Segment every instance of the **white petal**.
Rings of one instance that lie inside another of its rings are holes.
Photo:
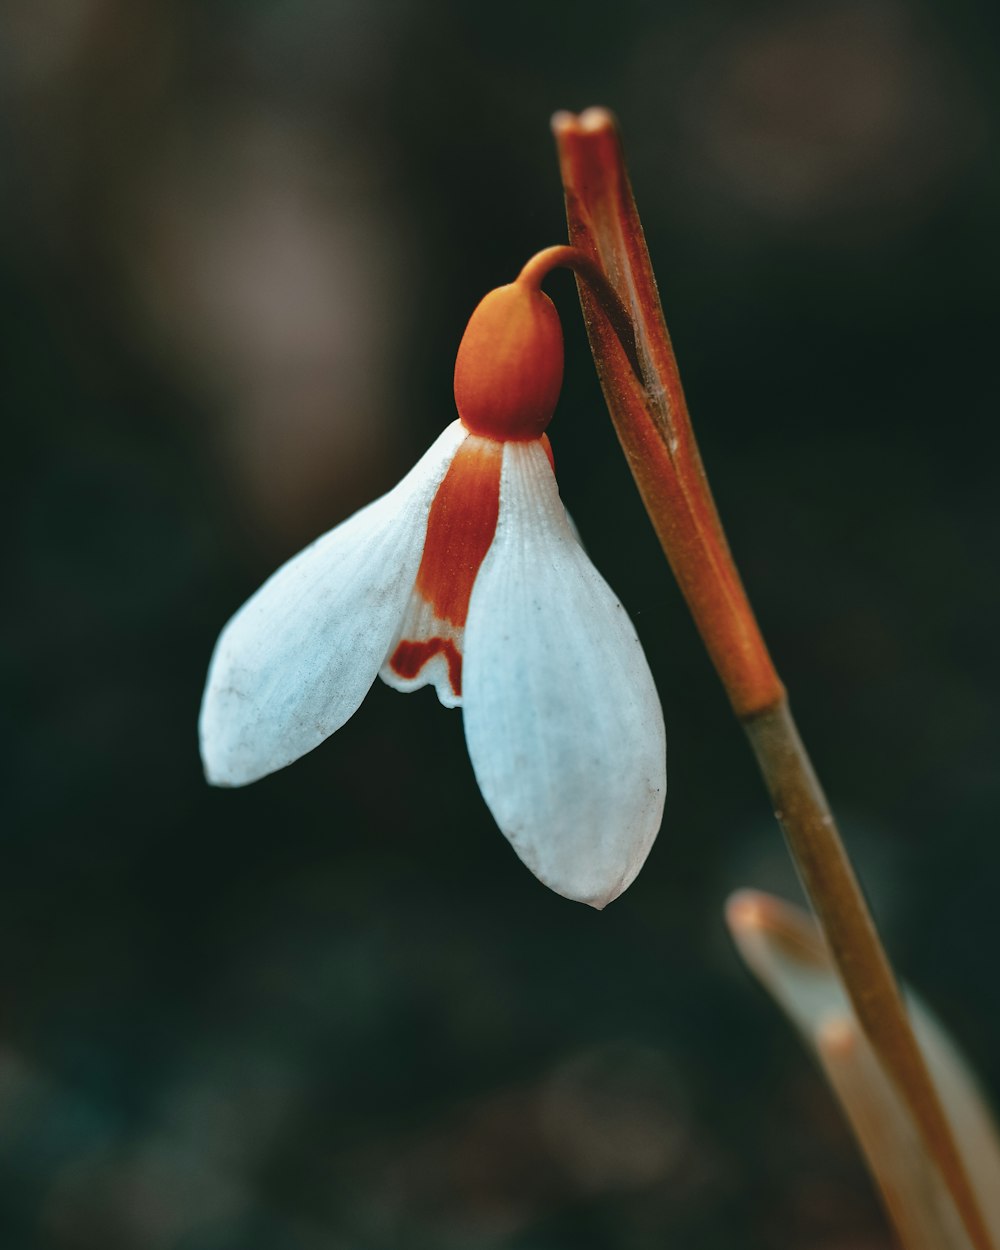
[[[506,445],[497,533],[474,586],[465,638],[464,717],[468,747],[480,788],[497,822],[527,866],[557,893],[601,907],[622,892],[639,872],[659,828],[665,795],[665,738],[661,707],[640,643],[624,609],[581,548],[566,517],[549,462],[539,442]]]
[[[250,598],[223,630],[212,658],[200,718],[201,752],[208,780],[219,785],[244,785],[288,764],[318,745],[352,716],[375,679],[408,602],[421,557],[429,505],[466,430],[457,420],[444,431],[413,469],[392,491],[339,525],[287,562]]]

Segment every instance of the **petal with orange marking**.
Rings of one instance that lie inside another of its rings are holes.
[[[458,420],[446,429],[405,478],[393,490],[330,531],[285,564],[248,600],[222,631],[211,660],[199,724],[202,758],[208,779],[216,785],[244,785],[281,768],[313,749],[354,714],[376,677],[405,612],[421,560],[429,508],[454,456],[469,434]]]
[[[600,908],[621,893],[637,875],[659,830],[666,788],[665,739],[661,705],[637,634],[620,602],[598,573],[576,539],[561,503],[551,465],[538,441],[505,445],[497,534],[475,582],[465,633],[464,722],[469,752],[482,793],[499,826],[527,866],[555,892]]]
[[[470,598],[478,572],[494,538],[498,514],[503,445],[492,439],[471,435],[462,443],[437,491],[429,514],[423,555],[403,621],[379,675],[397,690],[408,692],[433,683],[442,704],[449,707],[461,706],[464,633]]]
[[[403,693],[410,693],[428,685],[433,685],[442,704],[447,707],[460,707],[462,703],[462,683],[464,628],[436,616],[432,607],[418,591],[414,591],[406,608],[402,627],[391,645],[379,675],[386,684]]]

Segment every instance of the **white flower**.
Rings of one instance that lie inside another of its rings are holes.
[[[665,794],[665,740],[661,708],[644,654],[627,614],[582,549],[560,500],[544,430],[562,379],[561,332],[547,297],[516,284],[488,295],[471,321],[456,366],[456,395],[461,413],[393,490],[323,536],[280,568],[233,617],[217,640],[199,721],[206,777],[215,785],[244,785],[283,767],[315,747],[352,717],[377,676],[402,691],[433,683],[444,705],[463,708],[468,750],[481,791],[498,825],[534,874],[560,894],[601,907],[626,889],[641,867],[660,825]]]

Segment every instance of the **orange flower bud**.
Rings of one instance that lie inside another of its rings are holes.
[[[555,307],[545,294],[528,282],[517,282],[492,290],[475,309],[458,349],[455,371],[455,399],[462,422],[472,433],[500,441],[522,441],[540,437],[551,419],[561,388],[563,369],[563,340],[561,326]]]

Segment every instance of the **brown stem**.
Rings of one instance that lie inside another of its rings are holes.
[[[935,1160],[977,1250],[991,1250],[991,1242],[946,1117],[914,1035],[890,965],[831,814],[789,712],[786,697],[736,570],[703,470],[613,118],[605,110],[591,109],[578,117],[564,112],[552,119],[560,157],[571,243],[604,271],[630,314],[641,372],[637,378],[610,318],[584,282],[578,288],[596,366],[615,427],[644,503],[710,655],[755,750],[792,855],[862,1028],[914,1117],[930,1157]]]
[[[641,377],[630,368],[614,328],[584,283],[577,284],[597,368],[618,436],[648,512],[710,654],[738,715],[749,715],[774,705],[785,694],[755,621],[718,518],[691,429],[677,367],[663,317],[648,255],[610,115],[594,109],[577,119],[562,113],[553,120],[561,156],[571,243],[595,261],[619,293],[633,323]]]

